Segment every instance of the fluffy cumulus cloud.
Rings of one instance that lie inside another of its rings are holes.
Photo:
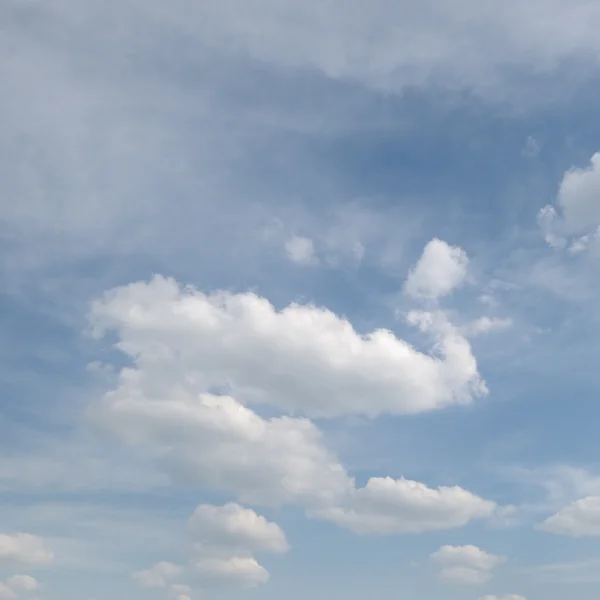
[[[491,554],[473,545],[457,546],[446,545],[431,555],[431,559],[443,567],[439,577],[449,582],[473,585],[487,583],[492,577],[492,569],[506,561],[505,557]]]
[[[308,238],[299,236],[293,236],[285,242],[285,249],[288,257],[291,261],[301,265],[316,265],[319,261],[315,251],[314,244],[312,240]]]
[[[436,331],[429,325],[429,332],[436,335],[434,354],[422,353],[387,329],[360,335],[348,321],[326,309],[294,304],[278,311],[266,299],[250,293],[232,294],[224,292],[208,294],[179,286],[174,280],[156,277],[148,282],[141,282],[112,290],[93,305],[92,320],[98,336],[112,330],[119,336],[118,348],[136,363],[137,370],[123,372],[121,390],[115,393],[133,399],[131,386],[135,385],[141,393],[157,396],[176,379],[181,392],[200,393],[212,389],[223,389],[247,403],[265,403],[288,412],[320,417],[331,417],[344,414],[362,414],[373,416],[384,413],[401,414],[417,413],[468,402],[486,391],[469,344],[456,329],[447,325]],[[423,329],[426,325],[421,319],[418,324]]]
[[[48,565],[52,563],[54,556],[53,552],[46,546],[42,538],[34,535],[23,533],[15,534],[0,534],[0,565],[3,563],[42,566]]]
[[[241,557],[237,556],[227,557],[207,557],[201,556],[192,563],[192,577],[202,585],[208,587],[234,586],[244,588],[250,588],[266,583],[269,579],[269,572],[253,557]]]
[[[41,589],[40,583],[34,578],[28,575],[14,575],[9,578],[6,583],[11,589],[15,590],[32,591],[36,591]]]
[[[561,247],[569,245],[569,250],[573,253],[578,253],[586,249],[592,243],[597,240],[600,223],[600,153],[596,153],[591,157],[589,165],[582,167],[574,167],[565,172],[558,190],[556,206],[548,205],[541,209],[538,215],[538,222],[548,244],[554,247]]]
[[[443,386],[450,391],[462,388],[465,381],[475,379],[481,393],[484,389],[467,343],[441,313],[411,312],[409,321],[435,339],[437,350],[446,355],[445,360],[422,354],[387,331],[360,337],[348,322],[327,311],[312,307],[292,306],[278,312],[266,300],[250,294],[204,294],[192,289],[182,289],[173,281],[155,277],[153,281],[115,289],[94,305],[92,314],[98,335],[112,329],[119,336],[115,346],[135,363],[121,371],[117,387],[87,411],[93,422],[127,443],[148,448],[173,481],[232,493],[239,502],[265,505],[298,504],[316,518],[327,519],[356,532],[389,534],[461,527],[472,519],[490,517],[496,510],[495,504],[458,487],[430,488],[424,484],[403,479],[373,478],[360,488],[325,443],[319,430],[308,418],[286,416],[262,417],[247,404],[264,401],[279,407],[326,415],[358,412],[405,411],[404,402],[419,404],[439,386],[418,369],[422,362],[433,379],[446,362],[449,368]],[[272,544],[271,550],[285,548],[283,534],[252,513],[232,504],[222,508],[200,507],[191,522],[209,534],[209,522],[219,529],[212,536],[249,535],[254,543]],[[259,572],[250,562],[206,562],[202,559],[198,570],[238,568],[243,572]],[[240,397],[206,391],[219,386]],[[380,409],[373,409],[385,396]]]
[[[34,592],[41,590],[41,585],[36,579],[28,575],[13,575],[5,582],[0,582],[0,600],[19,600],[19,594],[23,593],[28,595]]]
[[[270,522],[250,509],[245,508],[235,503],[229,503],[223,506],[201,505],[196,508],[190,520],[190,529],[201,541],[202,546],[214,548],[241,548],[251,551],[263,551],[279,553],[288,551],[289,547],[284,533],[277,524]]]
[[[468,274],[469,259],[465,251],[458,247],[452,246],[440,239],[433,239],[426,246],[421,257],[411,270],[404,286],[405,292],[409,297],[436,300],[451,293],[455,289],[464,284]]]
[[[600,536],[600,496],[590,496],[574,502],[562,510],[546,519],[540,526],[541,529],[552,533],[572,536],[576,537],[593,536]]]
[[[163,561],[156,564],[149,569],[138,571],[133,574],[133,578],[137,581],[140,586],[147,588],[167,588],[170,581],[181,573],[182,569],[181,567],[169,562]]]
[[[162,562],[149,569],[134,573],[133,576],[142,587],[167,589],[178,597],[189,597],[194,589],[221,587],[251,588],[267,582],[270,574],[255,558],[254,553],[283,553],[288,551],[289,547],[284,533],[277,524],[269,521],[252,510],[233,503],[220,506],[204,504],[197,507],[189,520],[189,531],[193,541],[189,559],[185,566],[178,566],[168,562]]]
[[[354,490],[342,504],[317,513],[320,517],[329,519],[341,526],[360,534],[385,534],[412,533],[461,527],[472,520],[489,517],[496,511],[496,504],[483,499],[459,487],[443,487],[433,489],[421,483],[404,479],[387,478],[370,478],[365,487]]]

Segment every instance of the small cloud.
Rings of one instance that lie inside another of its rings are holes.
[[[451,293],[455,289],[463,285],[467,277],[469,261],[468,257],[464,250],[455,246],[451,246],[445,242],[436,238],[432,240],[425,246],[422,256],[411,270],[404,285],[404,291],[409,297],[420,299],[436,300]]]
[[[463,334],[467,337],[472,337],[496,331],[501,331],[511,327],[513,324],[512,318],[500,318],[483,316],[463,327],[462,330]]]
[[[285,242],[285,248],[288,259],[300,265],[304,265],[308,266],[313,265],[317,265],[319,261],[316,255],[313,241],[309,238],[297,236],[293,236]]]
[[[532,159],[539,155],[542,147],[541,143],[533,136],[528,136],[523,147],[521,151],[521,155],[525,158]]]
[[[488,582],[492,577],[492,570],[506,561],[505,557],[488,553],[474,545],[456,546],[445,545],[431,555],[431,559],[444,567],[440,573],[441,578],[450,582],[471,585],[476,585]]]

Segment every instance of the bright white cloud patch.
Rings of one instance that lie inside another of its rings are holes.
[[[600,226],[600,153],[595,153],[591,158],[588,166],[582,168],[574,167],[566,171],[560,184],[557,196],[556,206],[547,205],[541,209],[538,215],[538,222],[548,244],[553,247],[565,247],[569,238],[569,249],[571,253],[578,253],[586,250],[590,243],[597,239]]]
[[[171,580],[181,574],[182,568],[179,566],[169,562],[164,561],[158,563],[149,569],[140,571],[133,573],[133,577],[142,587],[151,588],[167,588]]]
[[[147,397],[138,384],[138,372],[125,372],[126,381],[118,390],[108,395],[100,405],[91,408],[90,415],[95,422],[128,443],[135,444],[152,444],[160,448],[160,464],[172,479],[181,483],[206,486],[233,493],[242,501],[265,505],[277,505],[291,503],[309,506],[332,503],[351,487],[351,482],[345,470],[323,445],[320,432],[309,420],[285,417],[264,419],[231,397],[207,395],[195,396],[176,384],[157,395],[156,391]]]
[[[51,550],[47,548],[43,540],[39,537],[34,535],[21,533],[11,535],[7,534],[0,534],[0,564],[5,563],[12,563],[28,565],[35,565],[44,566],[52,563],[54,556]]]
[[[587,229],[597,227],[600,223],[600,153],[596,153],[591,158],[589,166],[582,168],[573,168],[566,172],[560,185],[557,200],[562,212],[567,233],[578,233]]]
[[[547,519],[540,526],[540,528],[551,533],[567,535],[576,537],[593,536],[600,536],[600,496],[590,496],[585,498],[578,500]]]
[[[196,508],[190,520],[190,529],[203,546],[221,548],[226,547],[243,548],[249,551],[286,552],[289,548],[285,535],[278,525],[268,521],[262,516],[251,510],[234,503],[230,503],[223,506],[201,505]]]
[[[203,504],[197,507],[189,520],[189,529],[195,543],[191,546],[191,556],[184,568],[168,562],[162,562],[147,570],[137,572],[132,575],[141,586],[149,588],[167,588],[179,597],[190,595],[193,588],[222,587],[233,587],[250,588],[266,582],[270,575],[252,554],[261,552],[278,553],[286,552],[289,548],[285,535],[279,527],[253,511],[234,503],[229,503],[223,506]],[[189,581],[192,585],[179,582],[182,580]]]
[[[217,388],[226,390],[245,403],[266,403],[288,412],[324,417],[352,414],[375,416],[382,413],[407,414],[423,412],[470,401],[486,391],[469,344],[456,329],[447,325],[435,331],[421,318],[416,325],[436,334],[434,354],[423,354],[388,330],[378,330],[366,335],[358,334],[349,322],[326,309],[294,304],[278,311],[265,299],[250,293],[236,294],[221,292],[208,295],[190,288],[181,288],[174,280],[156,277],[148,283],[142,282],[112,290],[92,306],[92,321],[98,337],[112,330],[119,336],[118,348],[135,362],[136,370],[122,370],[120,389],[106,399],[116,404],[120,399],[132,403],[137,393],[159,398],[175,384],[180,396],[189,393],[195,395]]]
[[[459,566],[488,571],[505,562],[505,557],[491,554],[473,545],[457,546],[446,545],[430,556],[434,561],[444,566]]]
[[[388,332],[378,332],[366,338],[356,334],[350,324],[327,311],[310,307],[291,306],[279,313],[265,300],[250,294],[207,296],[195,290],[179,288],[173,281],[157,278],[148,284],[142,283],[114,290],[94,305],[93,315],[98,334],[112,328],[119,337],[116,347],[133,359],[135,365],[121,370],[118,387],[89,409],[90,419],[127,443],[152,448],[161,466],[174,481],[232,492],[240,502],[262,505],[298,504],[312,514],[357,532],[387,534],[461,527],[472,519],[490,517],[497,506],[459,487],[432,489],[423,484],[402,479],[373,478],[361,489],[325,445],[320,432],[309,419],[285,416],[262,418],[241,400],[268,399],[271,404],[299,410],[310,399],[309,412],[321,414],[368,411],[373,412],[406,410],[405,402],[423,403],[425,395],[436,396],[443,363],[449,363],[442,388],[460,390],[466,381],[476,380],[479,394],[485,391],[468,345],[442,313],[411,312],[408,320],[434,339],[438,352],[447,355],[444,361],[420,353]],[[258,535],[284,549],[283,535],[253,514],[231,504],[228,508],[201,507],[194,520],[208,534],[210,521],[217,528],[210,535],[224,538],[246,532],[258,545]],[[242,398],[206,393],[208,387],[220,385],[238,391]],[[402,396],[407,391],[413,395],[411,399]]]
[[[315,252],[313,241],[309,238],[297,236],[294,236],[285,242],[285,247],[288,258],[293,262],[302,265],[315,265],[319,262]]]
[[[433,300],[438,299],[449,294],[465,282],[468,272],[469,260],[465,252],[461,248],[450,245],[440,239],[433,239],[426,246],[420,259],[411,270],[404,286],[405,292],[409,297]]]
[[[461,527],[473,519],[480,519],[490,517],[497,507],[493,502],[487,501],[459,487],[442,487],[434,490],[421,483],[404,479],[370,478],[365,487],[354,490],[343,504],[317,513],[317,516],[331,520],[339,525],[359,534],[387,534],[412,533]]]
[[[246,588],[250,588],[267,582],[269,578],[269,572],[252,557],[232,557],[228,558],[200,558],[192,565],[192,576],[199,584],[210,587],[215,586],[232,586]]]
[[[505,557],[491,554],[473,545],[457,546],[446,545],[431,555],[432,560],[443,566],[440,577],[449,582],[473,585],[485,583],[492,578],[492,569],[506,561]]]

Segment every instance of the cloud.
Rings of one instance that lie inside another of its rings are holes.
[[[162,562],[147,570],[135,572],[133,576],[141,586],[152,588],[168,588],[170,592],[180,596],[190,596],[193,587],[186,583],[172,582],[174,578],[188,581],[196,588],[219,587],[232,587],[251,588],[267,582],[270,574],[256,559],[252,554],[261,552],[280,553],[288,552],[289,547],[284,533],[277,524],[268,521],[262,516],[233,502],[222,506],[204,504],[197,507],[189,520],[189,530],[195,541],[191,548],[191,556],[184,568],[168,562]]]
[[[132,576],[140,586],[147,588],[167,588],[170,580],[180,575],[182,571],[182,567],[169,562],[164,561],[156,564],[152,567],[150,569],[138,571],[132,574]]]
[[[533,136],[528,136],[524,145],[521,151],[521,155],[525,158],[531,159],[537,157],[541,151],[542,147],[541,143]]]
[[[220,548],[225,547],[242,548],[251,552],[264,551],[279,553],[286,552],[289,548],[284,532],[274,523],[270,522],[250,509],[245,508],[235,503],[229,503],[223,506],[200,505],[196,508],[190,520],[190,529],[201,542],[202,546]]]
[[[4,583],[0,582],[0,600],[18,600],[18,596],[9,586]]]
[[[200,558],[193,564],[192,571],[194,578],[202,584],[210,586],[217,586],[230,585],[245,588],[255,587],[268,581],[269,575],[268,571],[252,557],[231,557],[229,558]]]
[[[446,322],[440,328],[423,314],[409,322],[436,336],[435,354],[423,354],[390,331],[382,329],[360,335],[347,320],[324,308],[295,304],[278,311],[265,299],[251,293],[234,294],[223,292],[207,294],[194,289],[181,287],[171,279],[156,277],[148,282],[141,282],[114,289],[92,305],[91,320],[97,337],[113,331],[119,338],[118,349],[134,361],[137,368],[123,370],[120,387],[106,401],[116,404],[119,396],[131,402],[133,387],[150,391],[156,398],[177,379],[177,385],[193,394],[217,388],[226,390],[244,401],[271,405],[288,412],[317,417],[331,417],[347,414],[361,414],[373,417],[383,413],[404,414],[424,412],[471,401],[486,391],[468,342]]]
[[[5,563],[14,563],[26,565],[45,566],[51,564],[54,558],[53,552],[47,548],[43,540],[39,537],[34,535],[21,533],[11,535],[7,534],[0,534],[0,564]]]
[[[301,265],[316,265],[319,261],[315,251],[314,245],[312,240],[305,237],[293,236],[285,242],[285,249],[288,257],[291,261]]]
[[[372,478],[360,489],[337,458],[328,450],[317,427],[309,419],[289,416],[262,417],[245,404],[253,399],[273,398],[269,403],[299,409],[307,396],[312,401],[310,413],[333,414],[333,410],[313,410],[319,393],[323,403],[330,402],[337,413],[354,412],[346,407],[349,394],[355,393],[354,403],[377,402],[378,394],[400,395],[403,388],[393,381],[406,360],[438,360],[421,354],[388,332],[359,337],[348,322],[325,310],[293,305],[278,313],[266,300],[250,294],[233,295],[224,293],[207,296],[193,289],[182,289],[172,280],[157,278],[148,284],[143,283],[115,289],[94,305],[93,320],[99,335],[112,328],[118,335],[116,347],[134,360],[134,366],[121,369],[118,386],[89,408],[88,416],[94,423],[127,443],[146,448],[175,483],[216,489],[234,494],[242,503],[277,506],[291,503],[305,508],[313,516],[332,521],[355,532],[389,534],[461,527],[472,519],[490,517],[497,506],[459,487],[429,488],[424,484],[404,479]],[[477,371],[467,343],[441,313],[410,313],[408,321],[435,339],[438,350],[453,362],[446,386],[456,390]],[[226,527],[266,527],[259,518],[232,505],[225,509],[201,508],[198,517],[206,528],[207,521],[219,519],[219,535],[226,536]],[[205,391],[217,384],[240,393],[242,399]],[[415,386],[431,386],[414,368],[409,374]],[[361,385],[369,394],[357,396],[351,385]],[[363,384],[354,379],[359,369],[365,370]],[[390,372],[381,362],[387,353]],[[370,344],[381,345],[379,350],[370,351]]]
[[[506,557],[490,554],[474,545],[456,546],[445,545],[430,556],[436,562],[444,566],[459,566],[488,571],[505,562]]]
[[[6,583],[11,589],[15,590],[32,591],[36,591],[41,589],[40,583],[34,578],[28,575],[14,575],[9,578]]]
[[[556,206],[548,205],[542,208],[538,214],[538,223],[548,244],[553,247],[560,248],[565,247],[568,243],[570,252],[575,254],[586,250],[591,243],[597,239],[600,226],[600,153],[596,153],[591,157],[589,166],[583,167],[574,167],[568,170],[564,174],[557,193]]]
[[[343,505],[315,513],[322,518],[326,518],[356,533],[386,535],[402,533],[413,533],[462,527],[471,520],[490,517],[497,507],[493,502],[487,501],[457,486],[432,489],[421,483],[404,479],[380,478],[375,477],[369,479],[365,487],[354,490]]]
[[[461,248],[450,245],[440,239],[434,239],[426,245],[421,257],[411,270],[404,286],[404,292],[410,297],[420,299],[436,300],[451,293],[455,289],[464,284],[468,274],[469,260],[465,252]]]
[[[593,536],[600,536],[600,496],[591,496],[578,500],[546,519],[539,527],[540,529],[552,533],[576,537]]]
[[[257,61],[283,68],[315,70],[333,80],[349,80],[371,88],[401,93],[406,87],[435,85],[458,89],[467,89],[484,98],[505,99],[514,85],[524,96],[523,72],[534,78],[557,71],[565,61],[597,55],[600,45],[595,34],[600,23],[600,11],[581,0],[569,3],[559,0],[534,0],[525,6],[515,0],[499,5],[485,5],[472,1],[463,2],[451,9],[440,0],[427,0],[416,6],[405,1],[377,0],[367,7],[358,0],[334,0],[317,8],[315,2],[288,0],[275,4],[270,0],[261,0],[250,7],[241,0],[201,3],[183,17],[177,10],[170,18],[190,32],[203,37],[210,48],[251,57]],[[518,65],[517,73],[506,69],[507,65]],[[548,14],[547,18],[540,19],[539,14]],[[595,61],[588,65],[591,73]]]
[[[513,320],[510,318],[500,318],[483,316],[461,328],[462,333],[467,337],[472,337],[496,331],[500,331],[509,328],[513,325]]]
[[[430,556],[432,560],[443,566],[440,577],[449,582],[475,585],[485,583],[491,579],[493,569],[507,560],[504,556],[490,554],[473,545],[457,546],[445,545]]]
[[[135,373],[127,373],[127,386],[106,397],[102,404],[91,407],[90,416],[96,423],[126,442],[137,445],[155,444],[160,449],[160,465],[175,481],[189,485],[203,485],[234,493],[243,502],[270,505],[293,503],[303,505],[328,504],[343,495],[352,484],[344,469],[322,444],[320,432],[309,420],[285,417],[264,419],[231,397],[207,395],[195,396],[175,387],[164,391],[164,397],[146,397],[137,385]]]

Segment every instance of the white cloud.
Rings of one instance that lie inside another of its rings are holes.
[[[293,503],[310,506],[331,503],[345,494],[352,484],[344,469],[322,444],[320,432],[309,420],[285,417],[264,419],[231,397],[189,394],[176,386],[163,392],[165,397],[146,397],[136,382],[136,373],[125,373],[129,379],[126,385],[107,397],[101,405],[92,407],[91,415],[96,422],[125,441],[134,444],[154,444],[161,449],[161,465],[174,480],[189,484],[198,484],[232,492],[242,501],[266,505]]]
[[[465,252],[461,248],[450,245],[440,239],[434,239],[426,245],[421,257],[410,272],[404,286],[404,291],[409,297],[436,300],[451,293],[455,289],[464,284],[468,274],[469,260]]]
[[[444,567],[439,576],[449,582],[475,585],[485,583],[491,579],[493,569],[506,561],[505,557],[491,554],[473,545],[457,546],[446,545],[431,555],[431,559]]]
[[[328,311],[296,305],[277,313],[267,301],[252,295],[204,294],[191,289],[181,290],[172,280],[159,279],[114,290],[94,306],[94,321],[101,334],[104,328],[114,329],[119,337],[116,347],[133,359],[136,366],[122,369],[118,387],[89,409],[88,416],[96,423],[127,443],[151,448],[160,465],[175,482],[209,487],[232,493],[242,502],[263,505],[295,504],[306,508],[312,515],[331,520],[356,532],[387,534],[461,527],[472,519],[491,517],[497,506],[459,487],[432,489],[423,484],[403,479],[373,478],[360,489],[324,444],[320,432],[308,418],[280,417],[263,418],[233,396],[205,393],[209,386],[227,384],[228,389],[238,389],[244,399],[273,398],[270,403],[300,409],[305,397],[331,403],[337,413],[352,412],[345,404],[354,393],[353,403],[376,403],[379,394],[387,394],[396,403],[405,385],[393,381],[407,360],[432,366],[439,360],[420,354],[387,331],[366,338],[357,335],[349,324]],[[408,316],[409,321],[434,338],[438,350],[452,363],[443,386],[457,390],[478,373],[467,343],[441,313],[414,312]],[[198,514],[205,528],[211,519],[217,529],[210,534],[216,537],[246,534],[274,536],[283,550],[283,537],[254,514],[232,505],[220,509],[203,507]],[[428,394],[432,382],[406,366],[404,377],[411,378],[414,388]],[[356,380],[356,370],[364,369],[363,382]],[[362,385],[365,395],[356,396],[356,387]],[[388,360],[389,374],[380,362]],[[356,361],[362,353],[364,365]],[[380,350],[369,350],[374,343]]]
[[[459,566],[488,571],[505,562],[505,557],[491,554],[473,545],[457,546],[446,545],[431,555],[432,559],[439,564],[446,566]]]
[[[557,200],[562,212],[567,233],[578,233],[591,227],[594,228],[600,225],[600,153],[596,153],[591,157],[589,166],[582,168],[573,168],[566,172],[560,185]]]
[[[265,299],[250,293],[234,294],[223,292],[208,295],[193,289],[180,287],[171,279],[156,277],[147,283],[141,282],[112,290],[93,305],[92,320],[97,336],[113,330],[119,337],[118,348],[135,362],[136,370],[123,370],[120,387],[106,401],[116,404],[120,395],[132,403],[134,388],[157,398],[177,380],[177,386],[194,394],[217,388],[224,389],[244,401],[270,404],[288,412],[324,417],[352,414],[375,416],[382,413],[412,414],[468,402],[486,391],[470,346],[457,330],[447,324],[435,331],[423,318],[414,320],[414,324],[436,334],[435,354],[423,354],[388,330],[378,330],[366,335],[358,334],[349,322],[326,309],[294,304],[278,311]]]
[[[201,505],[196,508],[190,520],[190,529],[203,546],[222,548],[246,549],[251,552],[264,551],[280,553],[288,551],[289,547],[284,533],[278,525],[268,521],[262,516],[251,510],[234,503],[230,503],[223,506]]]
[[[232,586],[245,588],[254,587],[269,580],[269,573],[252,554],[256,552],[284,553],[289,549],[285,535],[279,527],[253,511],[233,503],[220,506],[203,504],[196,508],[189,521],[189,528],[196,542],[191,547],[191,557],[184,568],[168,562],[161,562],[150,569],[136,572],[133,576],[141,586],[149,588],[168,588],[170,593],[182,597],[190,596],[193,588],[186,583],[172,582],[174,578],[191,582],[195,588]]]
[[[500,331],[509,328],[513,325],[513,320],[510,318],[500,318],[483,316],[461,328],[462,333],[467,337],[472,337],[495,331]]]
[[[180,575],[182,571],[182,567],[169,562],[164,561],[156,564],[149,569],[135,572],[132,576],[140,586],[148,588],[167,588],[171,579]]]
[[[553,533],[577,537],[592,536],[600,536],[600,496],[590,496],[574,502],[562,510],[546,519],[539,527],[543,530]]]
[[[568,244],[570,253],[576,254],[586,250],[590,244],[598,239],[598,232],[600,228],[600,153],[595,153],[591,158],[588,166],[582,168],[574,167],[565,172],[559,187],[555,206],[549,205],[542,208],[538,215],[538,223],[545,237],[546,242],[552,247],[561,248]]]
[[[288,257],[291,261],[301,265],[316,265],[319,261],[315,251],[313,241],[309,238],[297,236],[293,236],[286,241],[285,246],[286,252]]]
[[[477,496],[457,486],[432,489],[421,483],[404,479],[380,478],[370,478],[365,487],[356,489],[342,505],[318,512],[316,516],[328,519],[356,533],[385,535],[403,533],[410,533],[457,528],[463,526],[471,520],[490,517],[496,509],[496,505]]]
[[[269,576],[267,570],[252,557],[239,557],[235,556],[227,558],[200,558],[193,564],[191,576],[202,586],[233,586],[245,588],[250,588],[268,582]]]
[[[47,548],[43,540],[39,537],[34,535],[21,533],[11,535],[7,534],[0,534],[0,563],[14,563],[28,565],[34,565],[45,566],[52,563],[54,556],[51,550]]]
[[[535,158],[540,152],[542,147],[540,142],[533,136],[528,136],[524,145],[521,151],[522,156],[526,158]]]
[[[14,590],[34,591],[42,589],[39,583],[35,578],[28,575],[14,575],[8,579],[6,583],[10,588]]]

